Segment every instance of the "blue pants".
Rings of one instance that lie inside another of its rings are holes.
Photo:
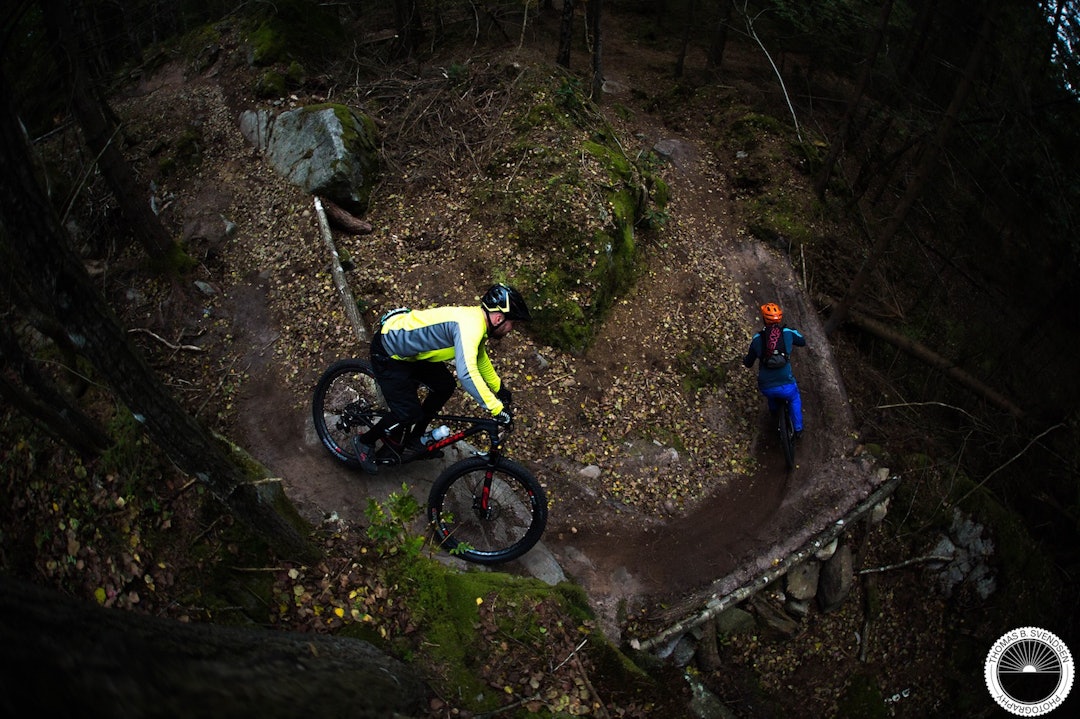
[[[803,422],[800,392],[796,383],[792,383],[776,386],[760,388],[761,393],[767,398],[769,411],[776,413],[780,399],[789,401],[793,428],[797,432],[801,432],[803,428]]]

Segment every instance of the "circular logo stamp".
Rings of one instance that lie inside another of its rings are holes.
[[[985,681],[992,698],[1006,711],[1019,716],[1041,716],[1060,706],[1068,695],[1074,679],[1074,666],[1071,654],[1065,643],[1051,632],[1035,627],[1024,627],[1012,630],[999,638],[988,653],[985,663]]]

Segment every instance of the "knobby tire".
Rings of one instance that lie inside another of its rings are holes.
[[[487,457],[471,457],[450,465],[435,481],[428,499],[428,518],[440,546],[451,554],[478,564],[495,564],[516,559],[531,549],[539,540],[545,528],[547,519],[547,500],[542,487],[529,470],[512,460],[500,456],[492,465]],[[493,473],[488,510],[484,513],[480,507],[482,490],[487,472]]]
[[[353,437],[368,430],[384,416],[388,411],[377,388],[369,361],[354,358],[339,360],[329,367],[320,377],[314,389],[312,403],[312,417],[316,432],[325,447],[335,459],[351,468],[360,468],[360,463],[352,444]]]
[[[787,402],[781,402],[778,412],[778,434],[786,465],[789,470],[795,468],[795,448],[794,431],[790,414],[790,408]]]

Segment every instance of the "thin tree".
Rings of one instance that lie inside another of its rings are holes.
[[[39,371],[36,364],[22,349],[9,323],[11,318],[9,314],[0,324],[0,364],[7,369],[0,376],[0,397],[24,416],[28,417],[54,437],[84,455],[93,456],[100,454],[113,443],[98,423],[88,416]]]
[[[576,0],[563,0],[559,37],[559,45],[556,58],[557,64],[566,68],[570,68],[570,60],[574,17]]]
[[[783,76],[761,38],[757,34],[754,24],[756,16],[752,16],[748,8],[748,3],[744,2],[742,10],[747,35],[753,39],[766,57],[776,76],[786,103],[793,119],[794,126],[799,142],[803,142],[797,115],[784,82]]]
[[[397,37],[394,44],[395,55],[403,57],[411,57],[419,45],[423,31],[423,23],[418,0],[394,0],[395,22]]]
[[[597,103],[601,102],[604,79],[602,67],[602,45],[601,20],[603,5],[603,0],[588,0],[586,10],[587,29],[592,49],[592,80],[591,84],[592,92],[592,97]]]
[[[153,263],[163,269],[180,270],[186,267],[188,259],[151,207],[146,191],[140,187],[136,175],[121,153],[119,145],[120,128],[115,116],[98,94],[84,64],[81,36],[75,29],[74,19],[80,10],[78,2],[70,4],[61,0],[40,0],[44,19],[61,78],[70,97],[72,111],[82,129],[85,141],[96,159],[97,165],[119,207],[128,228],[144,248]]]
[[[687,12],[687,16],[684,23],[683,31],[680,46],[680,50],[677,56],[674,71],[674,76],[677,80],[682,77],[684,72],[685,61],[692,29],[696,20],[697,0],[691,0]]]
[[[888,223],[875,241],[867,258],[848,286],[846,294],[832,310],[824,328],[826,335],[830,335],[844,323],[852,305],[860,296],[877,266],[905,221],[922,192],[932,170],[937,167],[946,140],[957,123],[960,112],[974,83],[976,74],[989,41],[990,30],[996,4],[984,16],[976,43],[970,54],[964,71],[941,120],[931,140],[918,161],[914,173]]]
[[[0,111],[0,205],[0,263],[19,263],[28,282],[20,290],[35,310],[53,318],[151,437],[181,471],[198,480],[237,517],[269,541],[280,553],[310,560],[319,555],[308,539],[309,528],[285,496],[280,481],[268,477],[265,469],[207,429],[181,407],[135,348],[72,249],[53,207],[38,184],[33,171],[28,140],[9,102]],[[5,77],[0,77],[0,96],[11,97]]]
[[[881,8],[877,24],[855,88],[849,100],[835,140],[832,144],[815,180],[814,189],[819,198],[823,200],[835,165],[851,133],[857,111],[869,85],[875,63],[883,43],[894,0],[885,0]]]
[[[714,29],[708,56],[707,65],[710,69],[717,70],[721,67],[726,47],[728,29],[731,17],[734,10],[734,0],[721,0],[717,20]]]

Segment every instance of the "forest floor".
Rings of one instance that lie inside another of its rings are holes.
[[[733,590],[799,547],[867,496],[882,477],[861,447],[846,383],[859,378],[827,341],[788,254],[749,235],[733,178],[743,157],[719,140],[717,103],[750,105],[775,88],[753,48],[731,49],[722,92],[665,108],[655,89],[671,85],[672,54],[632,42],[613,18],[605,49],[605,114],[644,150],[665,143],[671,160],[662,172],[673,190],[668,223],[644,246],[646,269],[632,291],[618,302],[586,353],[573,355],[538,345],[525,330],[491,349],[494,365],[514,392],[521,428],[509,452],[534,470],[549,492],[552,507],[544,543],[571,578],[585,587],[608,633],[618,639],[645,638],[657,625],[656,608],[691,611],[712,593]],[[123,298],[122,313],[153,362],[205,421],[223,430],[284,481],[288,494],[310,520],[364,524],[367,501],[384,498],[407,482],[425,494],[435,468],[366,476],[343,469],[321,448],[310,423],[310,392],[320,372],[335,359],[366,354],[341,309],[311,198],[276,176],[237,131],[238,113],[256,107],[250,73],[227,40],[215,64],[197,73],[178,60],[140,78],[115,101],[145,174],[159,174],[160,153],[196,127],[198,160],[155,178],[159,206],[200,261],[197,288],[154,287],[120,265],[104,273]],[[859,634],[865,623],[860,582],[844,609],[806,616],[795,636],[776,641],[760,636],[736,638],[720,652],[726,668],[706,681],[730,705],[761,717],[801,706],[798,716],[832,716],[854,673],[872,675],[886,697],[906,689],[903,702],[889,705],[896,716],[926,716],[940,703],[947,652],[943,602],[915,572],[897,572],[878,579],[873,639]],[[485,258],[501,228],[477,226],[453,201],[470,179],[417,154],[434,139],[406,131],[434,126],[403,106],[383,104],[370,108],[387,136],[388,172],[366,217],[372,234],[335,236],[356,265],[349,277],[371,320],[387,308],[452,302],[471,305],[491,279]],[[794,472],[784,471],[752,373],[739,363],[757,326],[757,306],[776,300],[809,341],[793,358],[803,392],[807,428]],[[279,102],[279,108],[369,95],[393,82],[396,93],[422,95],[439,66],[387,69],[387,80],[347,91],[325,81]],[[789,157],[782,137],[765,137],[770,174],[793,192],[805,191],[806,179]],[[469,61],[496,73],[517,63],[544,62],[553,46],[541,41]],[[905,545],[877,535],[858,556],[867,565],[905,558]],[[689,355],[698,371],[724,370],[722,384],[693,393],[682,389]],[[507,571],[528,572],[516,562]]]

